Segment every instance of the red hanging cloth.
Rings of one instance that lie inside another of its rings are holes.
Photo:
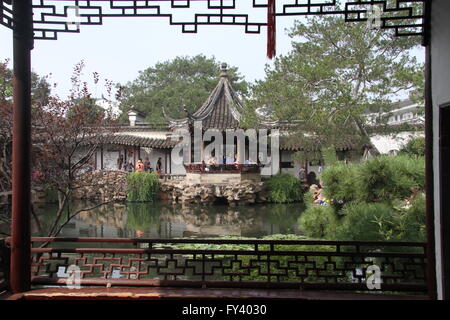
[[[276,0],[268,0],[267,22],[267,27],[268,25],[267,32],[267,56],[270,60],[271,59],[276,55],[276,11],[275,4]]]

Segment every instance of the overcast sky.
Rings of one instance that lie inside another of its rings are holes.
[[[59,84],[55,92],[64,98],[70,91],[70,78],[74,65],[83,59],[86,65],[84,80],[90,81],[95,70],[102,77],[123,84],[136,78],[139,71],[154,65],[158,62],[172,59],[177,56],[203,54],[208,57],[214,56],[219,62],[224,62],[237,67],[246,80],[251,82],[264,77],[264,65],[271,62],[266,58],[266,28],[262,28],[261,34],[246,34],[242,26],[200,26],[197,34],[181,33],[181,26],[170,26],[167,18],[105,18],[103,26],[81,26],[81,34],[59,34],[59,40],[36,40],[32,55],[32,69],[40,75],[52,75],[51,82]],[[291,17],[277,17],[277,55],[285,54],[291,50],[291,40],[284,30],[292,27],[295,19]],[[12,58],[12,31],[0,25],[0,59]],[[240,12],[252,12],[251,21],[265,22],[266,9],[252,9],[239,7]],[[193,10],[178,10],[179,14],[173,17],[183,21],[192,21]],[[97,86],[91,85],[91,91],[98,97],[102,95],[103,82]],[[192,3],[197,11],[204,12],[205,2]],[[251,1],[237,1],[238,5],[249,6]],[[423,53],[419,49],[416,54],[422,60]]]

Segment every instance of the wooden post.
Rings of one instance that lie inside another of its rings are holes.
[[[13,97],[14,101],[13,116],[12,192],[12,223],[11,228],[12,232],[11,247],[11,275],[10,284],[13,294],[30,290],[31,274],[31,239],[30,235],[31,171],[31,58],[31,50],[33,46],[32,15],[32,0],[13,0],[14,29],[13,33],[14,77],[14,89]]]

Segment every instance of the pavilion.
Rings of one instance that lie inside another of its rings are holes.
[[[299,151],[311,151],[305,141],[290,137],[291,125],[285,121],[269,121],[263,117],[258,121],[257,129],[263,129],[269,140],[272,134],[279,133],[279,143],[274,154],[269,143],[264,151],[259,144],[260,130],[257,135],[256,155],[250,151],[250,141],[248,135],[240,138],[238,132],[247,130],[242,123],[242,115],[244,111],[244,103],[232,86],[228,76],[226,63],[222,63],[219,81],[206,100],[195,112],[189,113],[183,105],[187,117],[180,119],[175,119],[163,112],[166,121],[166,125],[157,125],[146,122],[146,114],[133,108],[128,111],[129,125],[124,125],[101,146],[92,160],[92,166],[97,170],[119,170],[117,158],[123,157],[123,163],[131,162],[135,164],[138,159],[144,160],[148,158],[153,167],[160,157],[162,164],[162,173],[169,175],[184,175],[193,182],[200,183],[220,183],[239,182],[243,180],[259,181],[261,176],[269,177],[278,173],[289,173],[297,176],[301,166],[305,166],[308,171],[317,175],[322,162],[316,161],[301,162],[294,159],[293,154]],[[189,134],[191,142],[195,141],[194,132],[195,125],[200,126],[202,136],[208,131],[222,136],[222,150],[213,149],[211,153],[215,158],[215,165],[209,167],[208,162],[210,157],[206,153],[206,148],[216,140],[202,141],[197,150],[193,143],[189,148],[181,149],[182,163],[172,159],[173,149],[180,141],[180,136],[179,132],[183,130]],[[351,158],[350,151],[360,151],[352,140],[343,138],[341,142],[335,147],[340,160]],[[226,141],[227,132],[236,132],[231,148],[227,149]],[[261,160],[263,150],[265,157]],[[198,150],[198,157],[194,155]]]

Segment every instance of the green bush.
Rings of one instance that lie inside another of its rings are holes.
[[[423,137],[418,137],[408,141],[399,151],[399,153],[403,153],[415,156],[424,156],[425,154],[425,138]]]
[[[323,171],[322,176],[322,180],[325,187],[324,192],[325,198],[332,199],[335,204],[339,203],[343,204],[356,199],[357,189],[357,184],[358,171],[359,165],[349,165],[342,163],[338,163],[334,165],[329,167],[328,167]]]
[[[343,240],[370,241],[389,240],[394,236],[396,222],[394,221],[397,213],[394,210],[388,203],[374,203],[352,202],[345,205],[342,210],[343,217],[339,225],[336,229],[336,240]]]
[[[312,208],[310,207],[314,206],[314,195],[311,191],[306,191],[303,197],[303,200],[304,204],[307,209]]]
[[[127,180],[127,201],[134,202],[152,202],[155,200],[160,188],[159,177],[158,173],[142,172],[134,172],[129,174]]]
[[[335,215],[336,230],[335,239],[340,240],[425,241],[425,200],[423,195],[425,178],[425,163],[423,157],[409,154],[401,154],[397,156],[379,156],[358,164],[347,165],[342,163],[337,163],[326,168],[322,174],[325,197],[331,200]],[[327,217],[319,215],[326,209],[314,207],[312,195],[307,192],[304,199],[305,204],[308,209],[301,218],[303,227],[309,236],[318,237],[325,236],[329,238],[333,235],[328,231],[324,231]]]
[[[402,240],[409,241],[426,241],[426,229],[425,225],[426,215],[426,205],[425,198],[424,194],[419,194],[413,198],[411,202],[411,207],[406,210],[403,221],[404,231],[402,238]]]
[[[302,196],[300,180],[294,176],[290,174],[284,173],[280,173],[267,180],[268,194],[269,201],[277,203],[288,203],[302,200]]]
[[[392,162],[393,169],[397,174],[406,178],[410,188],[417,188],[420,190],[425,190],[425,160],[423,156],[397,155],[399,156],[391,157],[390,158]]]
[[[333,208],[329,206],[310,206],[300,217],[299,222],[300,228],[306,236],[313,238],[333,238],[336,225],[337,221],[335,212]]]
[[[419,187],[417,180],[421,173],[412,173],[419,168],[412,163],[417,160],[404,156],[395,157],[389,156],[380,156],[372,158],[363,164],[359,166],[357,186],[358,200],[366,202],[375,202],[392,201],[395,199],[403,199],[411,195],[413,187]]]

